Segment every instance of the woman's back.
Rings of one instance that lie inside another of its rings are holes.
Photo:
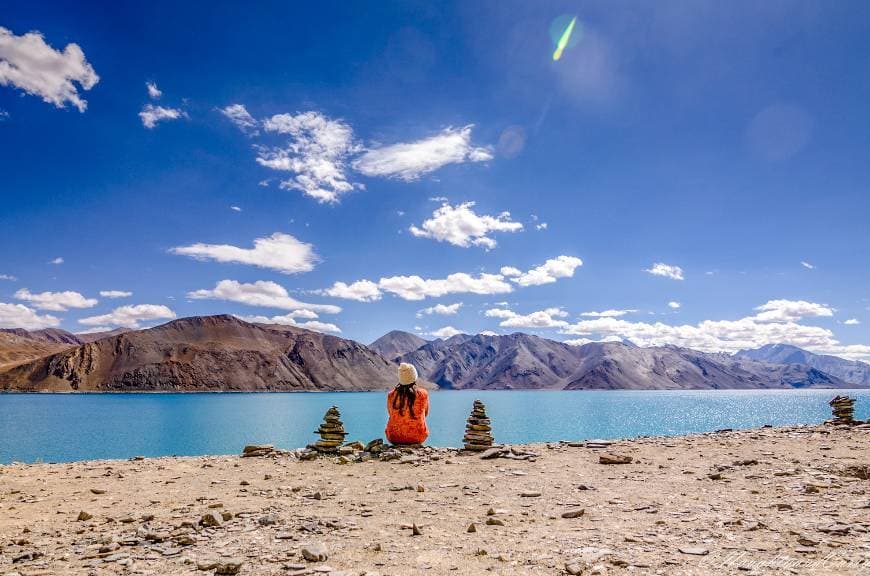
[[[413,383],[409,385],[400,385],[389,392],[387,399],[387,404],[389,416],[387,427],[385,431],[388,441],[394,444],[422,444],[428,436],[429,432],[426,419],[429,413],[429,400],[428,391],[418,387]]]

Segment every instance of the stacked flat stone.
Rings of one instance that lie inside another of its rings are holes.
[[[493,446],[493,440],[491,422],[486,413],[485,406],[480,400],[475,400],[471,414],[467,420],[466,431],[463,440],[465,449],[473,451],[483,451]]]
[[[832,424],[851,424],[855,423],[854,416],[854,407],[855,399],[838,395],[831,400],[829,404],[832,408],[833,419]]]
[[[313,446],[316,451],[323,453],[337,453],[339,448],[343,444],[346,434],[340,416],[339,409],[335,406],[331,406],[327,411],[324,417],[324,421],[316,431],[320,438]]]

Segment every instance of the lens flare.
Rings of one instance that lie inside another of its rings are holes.
[[[575,15],[571,20],[560,36],[557,42],[556,48],[553,54],[553,60],[556,61],[560,60],[565,49],[568,45],[575,27],[577,19]]]

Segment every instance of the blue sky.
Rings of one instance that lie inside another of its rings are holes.
[[[369,342],[391,328],[431,334],[523,331],[575,342],[625,337],[643,345],[670,343],[716,351],[780,341],[854,358],[870,358],[868,244],[870,111],[870,8],[861,2],[691,2],[459,2],[451,4],[347,2],[230,4],[118,3],[85,9],[64,4],[5,3],[0,25],[0,326],[59,326],[72,331],[151,326],[177,316],[222,313],[302,325]],[[578,21],[568,49],[554,62],[554,41],[573,16]]]

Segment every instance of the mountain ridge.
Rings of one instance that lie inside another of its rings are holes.
[[[429,341],[408,332],[390,331],[368,347],[355,341],[285,325],[249,323],[230,315],[185,317],[145,330],[119,330],[91,335],[75,335],[62,330],[34,331],[7,329],[0,331],[0,391],[219,391],[384,390],[396,385],[395,362],[406,361],[417,366],[421,385],[449,389],[600,390],[633,389],[744,389],[824,387],[831,388],[865,387],[868,364],[819,355],[782,344],[733,354],[708,353],[672,346],[642,348],[628,342],[596,342],[576,346],[520,332],[506,335],[463,334]],[[77,345],[69,344],[70,337],[86,340]]]

